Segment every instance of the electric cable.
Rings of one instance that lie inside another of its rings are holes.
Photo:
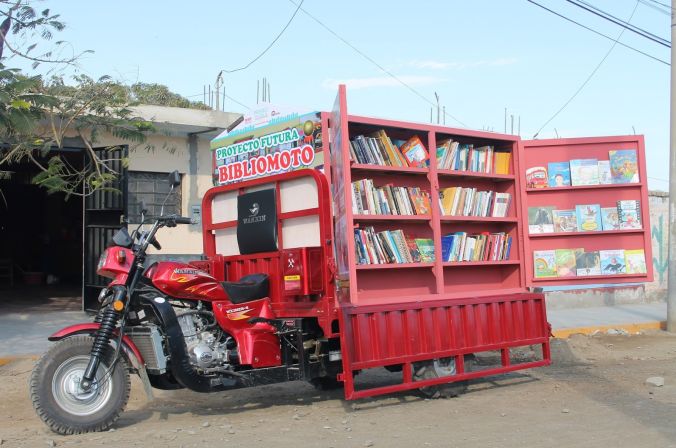
[[[533,0],[526,0],[526,1],[539,7],[565,20],[575,24],[607,39],[615,42],[615,39],[609,36],[597,31],[563,15],[552,10],[539,3]],[[641,54],[654,60],[662,63],[669,66],[671,65],[670,62],[661,59],[644,52],[638,49],[618,41],[617,40],[617,44]]]
[[[657,11],[665,15],[670,16],[672,12],[663,9],[661,7],[649,2],[646,0],[639,0],[641,4]]]
[[[434,107],[437,107],[437,103],[432,101],[385,68],[373,59],[357,48],[326,25],[298,4],[300,10],[335,37],[378,68],[383,72],[395,80],[421,99]],[[447,112],[443,112],[444,115],[454,120],[464,127],[468,127],[466,124],[454,116]],[[297,5],[294,0],[289,0],[292,4]]]
[[[609,56],[622,36],[626,29],[622,29],[617,37],[605,55],[577,90],[552,117],[543,124],[534,135],[533,138],[534,140],[544,128],[553,120],[570,104],[589,82],[605,61]],[[639,3],[637,0],[633,10],[628,20],[630,21],[633,17],[638,7]]]

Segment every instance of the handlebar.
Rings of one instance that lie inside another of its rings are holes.
[[[178,224],[192,224],[192,219],[188,217],[183,217],[179,216],[175,218],[175,222]]]

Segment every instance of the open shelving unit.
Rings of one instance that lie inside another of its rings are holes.
[[[528,168],[539,166],[547,167],[549,162],[561,162],[573,159],[587,159],[608,160],[608,150],[635,149],[637,153],[639,183],[631,183],[539,188],[526,188],[521,213],[524,218],[524,230],[528,234],[527,218],[529,207],[553,206],[559,209],[574,209],[577,204],[598,204],[602,207],[614,207],[618,200],[640,200],[642,229],[629,229],[577,232],[564,232],[529,234],[525,240],[525,269],[528,285],[535,287],[565,285],[649,282],[653,280],[653,274],[649,209],[644,141],[641,135],[625,136],[522,141],[520,150],[523,162],[520,176],[525,183],[525,173]],[[617,249],[644,249],[647,272],[643,274],[628,274],[535,278],[533,262],[533,252],[538,250],[569,249],[582,248],[586,251]]]

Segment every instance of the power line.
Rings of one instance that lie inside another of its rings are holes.
[[[670,10],[673,9],[670,5],[665,4],[655,0],[647,0],[654,4],[662,6]]]
[[[301,8],[299,3],[298,7],[309,17],[330,33],[365,59],[374,65],[386,74],[395,80],[414,94],[432,106],[436,107],[436,103],[427,98],[415,89],[378,63],[373,59],[357,48],[326,25],[303,8]],[[454,120],[464,127],[469,127],[460,120],[449,113],[444,114]],[[295,0],[289,0],[292,4],[296,5]]]
[[[638,30],[638,31],[661,41],[665,44],[670,45],[670,41],[666,39],[656,35],[648,31],[614,16],[602,10],[588,2],[584,0],[575,0],[576,2],[581,3],[597,11],[602,14],[606,15],[620,22],[625,26],[629,27],[633,30]],[[653,5],[645,2],[645,0],[637,0],[641,3],[649,5],[652,7]]]
[[[609,56],[615,47],[625,31],[623,28],[605,55],[586,79],[576,91],[550,119],[545,122],[535,134],[533,137],[534,140],[542,130],[553,120],[570,104],[589,82],[605,61]],[[639,2],[637,1],[628,20],[630,21],[633,17],[638,7]]]
[[[669,16],[671,15],[670,11],[665,10],[659,6],[656,5],[647,1],[648,0],[639,0],[640,3],[657,11],[665,15]]]
[[[563,15],[552,10],[538,3],[533,0],[525,0],[530,3],[535,5],[565,20],[575,24],[607,39],[615,42],[616,40],[609,36],[597,31]],[[625,44],[621,42],[617,41],[617,44],[641,54],[654,60],[662,63],[666,65],[670,65],[670,63],[666,61],[651,55],[631,46]]]
[[[227,70],[225,69],[220,72],[222,73],[232,73],[243,70],[247,69],[249,67],[263,56],[278,40],[290,25],[300,9],[302,4],[303,4],[304,0],[301,0],[293,14],[289,20],[279,33],[269,45],[257,56],[247,64],[239,68]]]
[[[583,2],[579,2],[576,0],[566,0],[567,2],[587,11],[599,17],[603,18],[628,30],[636,34],[646,38],[654,42],[669,48],[671,47],[670,43],[666,40],[642,29],[629,24],[593,6]]]

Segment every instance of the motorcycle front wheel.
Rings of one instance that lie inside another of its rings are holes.
[[[89,361],[90,351],[94,340],[92,336],[81,335],[71,337],[58,342],[37,362],[30,379],[30,398],[38,415],[52,431],[63,435],[78,434],[106,430],[118,419],[128,400],[130,391],[130,379],[126,363],[121,356],[113,366],[114,348],[107,347],[96,374],[92,387],[85,391],[80,386],[80,382]]]

